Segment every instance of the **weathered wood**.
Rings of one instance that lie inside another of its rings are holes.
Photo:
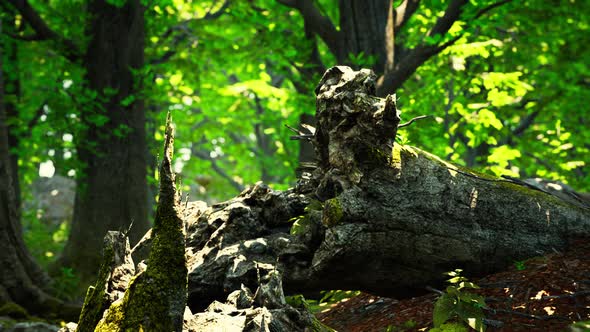
[[[146,269],[137,274],[131,281],[123,297],[112,303],[96,327],[94,331],[181,331],[183,323],[186,301],[187,273],[184,240],[185,236],[181,210],[180,199],[175,187],[175,180],[171,165],[174,139],[169,114],[168,116],[163,160],[160,169],[160,189],[159,200],[152,235],[153,239]],[[126,250],[129,257],[131,250]]]
[[[77,331],[93,331],[102,317],[104,312],[116,301],[122,299],[125,291],[135,273],[135,266],[131,257],[131,252],[127,235],[121,232],[113,231],[109,231],[104,239],[103,257],[100,268],[97,280],[94,286],[89,286],[77,327]]]
[[[445,271],[462,268],[469,274],[483,274],[503,268],[517,260],[556,250],[565,250],[571,238],[590,235],[590,207],[568,203],[555,196],[503,178],[495,178],[453,165],[417,148],[393,144],[399,119],[394,95],[382,99],[374,96],[374,74],[365,70],[356,72],[347,67],[334,67],[326,73],[317,89],[317,129],[313,139],[319,159],[317,169],[293,191],[275,192],[261,185],[245,191],[233,200],[213,206],[199,216],[189,219],[189,302],[192,308],[203,308],[213,299],[220,298],[243,285],[256,286],[256,262],[267,264],[284,273],[283,283],[287,292],[311,292],[323,289],[359,289],[383,295],[401,295],[441,281]],[[290,218],[304,215],[295,225]]]
[[[382,295],[401,295],[441,281],[445,271],[462,268],[469,274],[481,274],[500,269],[516,260],[567,248],[570,239],[590,235],[590,207],[583,202],[565,201],[545,190],[534,189],[519,181],[488,176],[451,164],[416,148],[393,143],[400,120],[394,97],[375,98],[375,75],[366,70],[354,71],[347,67],[335,67],[326,72],[317,89],[317,126],[312,140],[319,158],[315,170],[303,175],[295,189],[275,191],[260,183],[244,191],[234,199],[208,207],[196,202],[190,203],[182,215],[178,212],[168,152],[161,172],[162,188],[147,269],[134,278],[123,299],[114,302],[96,330],[137,330],[139,325],[148,330],[179,330],[182,321],[184,331],[213,331],[221,328],[240,331],[330,331],[312,316],[300,297],[288,301],[283,294],[306,293],[329,289],[359,289]],[[188,310],[181,311],[184,305],[187,267],[188,271]],[[153,320],[161,312],[165,313],[163,326]],[[186,238],[182,238],[183,225],[187,229]]]

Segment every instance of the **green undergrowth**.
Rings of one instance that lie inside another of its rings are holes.
[[[57,259],[62,253],[70,231],[70,223],[65,220],[57,225],[50,225],[39,218],[38,211],[24,210],[22,221],[23,227],[23,237],[27,248],[37,263],[46,271],[50,274],[52,279],[50,287],[53,295],[63,300],[70,301],[78,297],[79,278],[72,268],[67,267],[51,268]]]
[[[36,211],[24,210],[22,221],[23,227],[23,237],[28,249],[37,262],[45,269],[50,265],[55,262],[62,252],[69,234],[69,222],[65,220],[58,225],[49,225],[41,220],[38,216]]]
[[[351,290],[329,290],[320,292],[321,298],[317,299],[304,299],[308,308],[312,313],[316,314],[324,310],[329,308],[333,305],[338,303],[344,300],[352,298],[359,295],[362,292]],[[293,296],[291,296],[289,300],[292,301]]]
[[[433,320],[434,328],[430,332],[457,331],[467,331],[466,325],[477,331],[481,332],[485,331],[483,307],[485,307],[485,302],[484,297],[470,292],[470,290],[480,288],[475,284],[469,281],[461,275],[462,270],[458,269],[447,273],[451,278],[448,281],[450,284],[435,303],[433,313]]]

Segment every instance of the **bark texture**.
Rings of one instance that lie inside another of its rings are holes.
[[[145,241],[151,241],[150,252],[146,268],[144,263],[139,263],[136,275],[128,243],[125,235],[118,232],[110,232],[105,239],[105,248],[101,270],[96,286],[89,288],[82,314],[77,327],[78,331],[255,331],[332,331],[320,323],[307,309],[303,301],[290,305],[284,296],[281,273],[268,264],[254,263],[256,270],[253,285],[257,287],[255,294],[242,284],[221,303],[221,296],[207,298],[207,309],[193,315],[186,306],[187,286],[187,265],[185,253],[185,238],[182,208],[174,184],[174,176],[171,167],[173,136],[168,122],[164,158],[160,171],[160,196],[154,228]],[[201,204],[192,204],[189,213],[201,213]],[[215,294],[224,294],[222,289]]]
[[[341,47],[342,53],[339,57],[339,63],[348,63],[350,59],[346,58],[351,54],[356,56],[362,52],[366,57],[374,57],[375,61],[373,68],[378,72],[386,72],[386,62],[389,70],[393,69],[393,31],[394,27],[392,23],[393,19],[393,1],[388,0],[352,1],[342,0],[339,2],[340,24]]]
[[[77,188],[72,229],[61,261],[63,265],[73,267],[82,280],[82,287],[91,283],[99,267],[102,238],[108,231],[128,229],[132,221],[133,225],[129,234],[131,243],[137,242],[149,227],[148,214],[145,121],[144,107],[140,93],[141,77],[134,75],[133,70],[140,70],[144,64],[144,8],[139,0],[127,1],[120,9],[103,0],[92,0],[88,9],[91,16],[88,27],[88,33],[91,37],[84,60],[89,91],[88,102],[80,117],[89,129],[76,142],[79,158],[85,167]]]

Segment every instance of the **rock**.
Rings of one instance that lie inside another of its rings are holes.
[[[69,322],[58,331],[61,332],[76,332],[78,326],[79,325],[73,322]]]
[[[52,178],[42,177],[35,180],[32,185],[32,193],[33,199],[25,204],[25,208],[37,211],[41,221],[53,228],[57,228],[61,223],[72,219],[76,185],[74,180],[70,178],[58,175],[54,175]]]
[[[10,332],[56,332],[60,330],[59,327],[45,323],[41,322],[20,322],[15,324],[10,328],[5,331]]]
[[[262,279],[253,301],[250,289],[242,285],[241,289],[230,294],[225,303],[215,301],[210,304],[205,311],[196,314],[185,324],[186,332],[249,331],[255,332],[264,331],[287,331],[291,332],[316,331],[334,331],[319,322],[307,309],[304,305],[298,308],[293,307],[287,304],[283,295],[281,282],[282,278],[278,271],[271,271]],[[246,303],[251,303],[250,307],[238,308]]]

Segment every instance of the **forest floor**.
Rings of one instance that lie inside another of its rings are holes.
[[[472,292],[485,296],[488,309],[484,311],[486,318],[500,323],[502,327],[487,327],[486,331],[566,331],[573,322],[590,320],[590,240],[579,240],[572,245],[570,250],[564,253],[555,253],[515,263],[509,270],[473,280],[481,289]],[[318,318],[324,323],[340,332],[373,332],[398,331],[428,331],[432,326],[432,311],[438,294],[434,293],[415,298],[400,300],[375,296],[364,293],[357,296],[340,302],[318,314]]]

